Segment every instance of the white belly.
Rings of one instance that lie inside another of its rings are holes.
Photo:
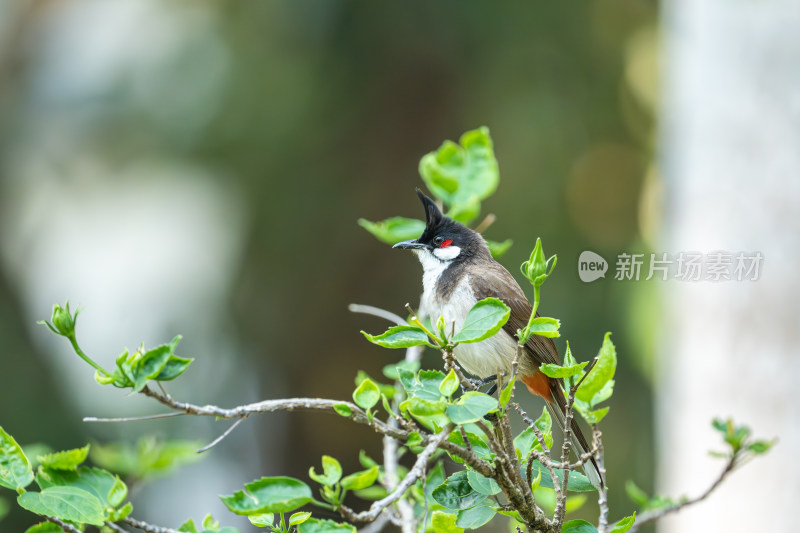
[[[481,378],[497,375],[498,371],[504,371],[509,376],[516,351],[516,343],[513,338],[501,330],[494,336],[486,340],[476,343],[459,344],[454,350],[454,355],[461,366],[469,373]],[[431,284],[426,284],[421,304],[424,312],[429,316],[434,328],[439,316],[443,316],[447,324],[447,332],[450,336],[453,322],[455,322],[455,332],[459,331],[463,325],[465,317],[477,300],[474,296],[466,278],[454,290],[448,302],[444,303],[438,300]]]

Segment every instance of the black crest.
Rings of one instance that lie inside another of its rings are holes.
[[[444,217],[437,205],[432,199],[428,197],[417,187],[416,191],[425,209],[426,217],[426,229],[431,229],[435,228],[441,224]]]

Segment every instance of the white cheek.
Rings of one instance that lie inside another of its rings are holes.
[[[449,261],[455,259],[459,255],[461,251],[460,247],[451,245],[444,248],[437,248],[433,250],[433,254],[439,259],[443,261]]]

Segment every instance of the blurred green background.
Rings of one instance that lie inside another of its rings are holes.
[[[421,269],[414,258],[381,244],[355,224],[358,217],[423,216],[413,188],[422,185],[416,170],[421,155],[481,124],[490,128],[501,173],[500,187],[483,209],[498,216],[486,237],[516,243],[501,261],[515,275],[539,236],[560,264],[543,293],[542,313],[562,319],[562,334],[580,359],[591,359],[610,330],[620,356],[615,398],[604,426],[612,519],[634,510],[623,491],[626,478],[652,492],[654,462],[651,389],[652,329],[658,296],[652,283],[623,284],[608,278],[588,285],[577,279],[577,256],[587,248],[606,256],[651,250],[658,228],[661,183],[653,167],[658,64],[657,4],[651,2],[606,0],[579,3],[377,2],[273,2],[37,1],[9,0],[0,7],[0,339],[0,423],[22,443],[45,442],[58,449],[150,434],[210,441],[226,427],[209,420],[179,420],[99,426],[81,423],[81,417],[160,413],[155,404],[95,385],[91,371],[34,321],[48,317],[53,302],[85,306],[77,327],[85,349],[106,364],[126,346],[155,345],[183,333],[180,354],[198,358],[188,373],[169,390],[184,400],[229,406],[264,398],[303,396],[349,398],[358,368],[378,376],[382,367],[401,356],[367,344],[358,330],[377,332],[386,325],[377,318],[348,314],[347,303],[367,303],[402,313],[404,303],[418,301]],[[359,448],[378,457],[381,441],[369,431],[325,415],[294,413],[252,418],[204,459],[134,493],[135,517],[175,528],[184,519],[213,511],[224,523],[239,524],[215,498],[262,474],[304,477],[323,452],[340,458],[346,471],[356,469]],[[20,531],[34,520],[17,508],[0,523],[1,531]],[[575,517],[596,517],[592,501]],[[429,352],[424,366],[439,366],[439,355]],[[542,407],[531,397],[524,406],[537,413]]]

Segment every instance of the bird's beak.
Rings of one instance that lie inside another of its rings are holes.
[[[419,243],[417,239],[411,239],[413,240],[408,240],[400,242],[394,245],[393,248],[404,249],[420,249],[425,248],[424,244]]]

